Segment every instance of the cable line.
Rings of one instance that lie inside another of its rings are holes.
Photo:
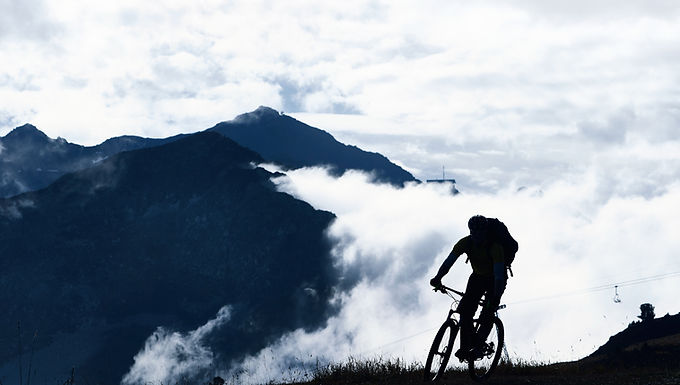
[[[508,305],[513,305],[533,302],[546,300],[576,295],[585,294],[601,291],[614,289],[616,287],[622,287],[635,285],[671,278],[680,277],[680,271],[672,272],[624,281],[583,289],[540,297],[516,301],[514,302],[508,303]]]

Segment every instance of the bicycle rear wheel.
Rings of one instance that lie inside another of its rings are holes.
[[[425,365],[424,378],[425,382],[437,382],[443,375],[451,355],[454,343],[459,327],[455,321],[449,319],[442,324],[438,331],[431,346]]]
[[[498,317],[494,317],[491,331],[489,334],[483,347],[482,356],[476,359],[471,358],[468,362],[469,373],[472,379],[476,381],[481,381],[486,379],[490,376],[497,366],[499,362],[502,353],[504,341],[504,328],[502,322]],[[477,319],[475,322],[475,331],[479,327]]]

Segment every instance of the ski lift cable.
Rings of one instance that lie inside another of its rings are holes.
[[[657,275],[609,284],[597,286],[589,288],[567,292],[561,293],[557,293],[552,295],[516,301],[514,302],[508,303],[508,305],[512,305],[535,302],[576,295],[587,294],[601,291],[614,289],[616,287],[623,287],[641,284],[671,278],[680,277],[680,271],[667,273]]]
[[[620,287],[634,285],[640,283],[644,283],[662,279],[674,277],[680,275],[680,272],[674,272],[672,273],[668,273],[655,276],[626,281],[618,283],[619,288]]]

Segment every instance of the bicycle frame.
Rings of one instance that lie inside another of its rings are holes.
[[[458,317],[453,317],[454,313],[459,313],[452,304],[447,317],[437,333],[431,347],[426,361],[424,377],[426,382],[434,382],[439,380],[443,374],[452,352],[452,347],[460,326]],[[504,309],[507,305],[500,305],[494,310],[495,315],[491,321],[497,333],[496,345],[492,342],[484,343],[485,349],[479,358],[468,359],[468,371],[473,380],[480,381],[489,377],[497,365],[500,358],[501,351],[504,347],[504,334],[502,322],[498,316],[498,310]],[[440,291],[452,298],[457,308],[460,302],[460,298],[464,297],[465,293],[443,285],[433,289],[434,291]],[[483,297],[479,302],[482,307],[488,304],[487,298]],[[479,363],[479,360],[492,360],[491,362]],[[480,324],[479,318],[472,320],[476,324]],[[445,334],[450,337],[445,338]]]

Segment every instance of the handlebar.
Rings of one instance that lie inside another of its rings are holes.
[[[441,285],[436,287],[435,288],[434,286],[433,291],[437,292],[438,291],[442,292],[443,294],[447,294],[447,291],[452,292],[462,297],[463,295],[464,297],[465,293],[446,286],[445,285]]]
[[[442,285],[434,287],[432,290],[436,292],[439,291],[453,298],[453,296],[448,292],[452,292],[462,297],[466,294],[465,293],[446,286],[442,284]],[[502,304],[498,306],[496,310],[499,310],[504,309],[507,307],[505,304]],[[480,305],[484,306],[485,302],[486,302],[485,299],[481,299],[479,303]],[[458,300],[455,301],[458,302]]]

